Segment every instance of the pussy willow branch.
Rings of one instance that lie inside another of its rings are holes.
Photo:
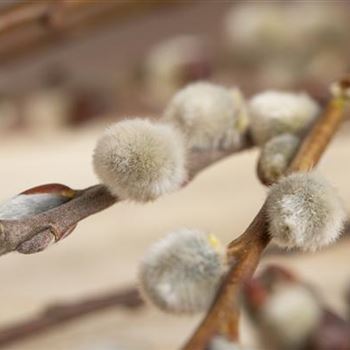
[[[244,234],[230,244],[228,248],[228,256],[234,264],[227,275],[218,293],[216,300],[207,316],[184,349],[204,349],[210,340],[213,334],[220,333],[234,340],[238,338],[238,322],[239,316],[238,293],[240,284],[252,275],[259,261],[261,255],[270,240],[267,230],[263,207],[253,221]],[[119,291],[93,299],[93,302],[85,301],[56,308],[48,308],[56,311],[44,312],[36,318],[0,330],[0,346],[37,334],[61,323],[109,306],[124,304],[118,297]],[[58,208],[51,210],[51,215],[37,216],[35,220],[39,226],[45,221],[49,228],[59,238],[66,228],[88,216],[102,210],[115,203],[116,199],[112,197],[102,185],[97,185],[80,192],[75,199]],[[316,164],[336,130],[342,119],[344,101],[340,99],[333,99],[324,114],[315,125],[304,140],[291,165],[289,171],[308,170]],[[190,156],[190,179],[194,178],[198,173],[210,165],[233,153],[216,151],[208,153],[198,152],[192,152]],[[130,302],[138,304],[139,295],[136,289],[129,289],[131,299],[127,298]],[[63,214],[63,218],[57,221],[59,214]],[[30,220],[24,226],[34,223]],[[252,147],[248,143],[245,148]],[[55,221],[58,226],[54,226]]]
[[[14,5],[9,6],[0,12],[0,35],[13,31],[19,28],[26,28],[30,25],[35,24],[42,25],[44,28],[53,29],[67,16],[71,15],[71,11],[77,11],[86,8],[88,9],[97,7],[101,9],[107,6],[98,0],[50,0],[30,1],[26,0]],[[117,7],[120,13],[125,13],[128,9],[136,7],[140,9],[152,6],[161,6],[165,3],[176,3],[172,0],[164,0],[162,1],[153,1],[153,4],[144,4],[141,2],[131,4],[126,1],[124,2],[115,2],[114,7]]]
[[[206,349],[210,341],[215,334],[220,334],[233,341],[237,341],[239,336],[239,298],[240,288],[243,283],[252,276],[259,262],[263,252],[271,240],[268,231],[264,204],[251,224],[241,236],[230,243],[227,249],[227,255],[231,265],[230,269],[223,281],[218,291],[215,299],[207,314],[191,338],[183,348],[183,350],[202,350]],[[286,173],[301,171],[307,171],[312,169],[318,162],[330,141],[338,129],[344,117],[345,97],[334,97],[330,101],[323,114],[315,123],[303,140]]]
[[[20,244],[32,238],[40,233],[48,232],[54,236],[55,241],[59,241],[68,229],[83,219],[97,212],[107,208],[117,201],[107,190],[103,185],[97,185],[78,192],[77,196],[71,200],[60,206],[42,213],[30,217],[25,219],[17,220],[0,220],[0,255],[17,249]]]
[[[28,218],[19,220],[0,220],[0,255],[16,250],[23,243],[28,241],[40,233],[51,235],[56,242],[62,239],[64,235],[69,229],[80,221],[87,217],[103,210],[115,204],[118,200],[109,193],[105,186],[101,185],[96,185],[91,187],[77,192],[76,197],[58,207]],[[193,180],[196,175],[203,170],[214,163],[234,153],[226,150],[222,151],[192,151],[189,156],[188,163],[189,181]],[[244,149],[251,147],[248,141]]]
[[[132,17],[132,15],[142,13],[148,10],[159,8],[169,5],[177,5],[180,3],[173,0],[147,1],[110,1],[88,0],[39,0],[25,1],[7,7],[0,12],[0,34],[2,45],[0,49],[0,62],[13,61],[15,57],[23,58],[24,54],[31,52],[39,48],[50,46],[55,43],[59,42],[62,38],[67,39],[72,31],[82,33],[93,27],[100,25],[104,25],[112,20],[119,19],[124,19]]]
[[[33,336],[38,335],[51,329],[59,325],[105,309],[115,307],[122,307],[130,309],[137,309],[145,304],[136,288],[125,288],[123,289],[111,291],[105,294],[84,299],[77,302],[63,303],[48,305],[43,311],[33,318],[0,328],[0,348],[7,346],[11,343],[21,341]]]
[[[116,307],[139,308],[143,306],[144,302],[136,286],[125,289],[120,289],[108,291],[95,296],[83,299],[77,302],[63,303],[51,303],[47,306],[43,308],[43,311],[31,318],[11,324],[0,327],[0,348],[7,346],[11,344],[23,341],[34,336],[38,336],[44,332],[47,332],[61,325],[100,311]],[[238,253],[242,252],[237,242],[234,248]],[[343,234],[349,235],[350,231],[350,227],[348,225]],[[350,292],[346,295],[350,306]],[[271,250],[270,254],[277,254]],[[293,254],[292,250],[286,254]],[[262,244],[258,240],[257,245]],[[257,249],[253,245],[252,250]],[[254,224],[259,225],[256,221]]]
[[[0,13],[0,34],[3,34],[9,31],[34,23],[50,26],[53,26],[56,21],[55,18],[61,17],[61,13],[64,11],[74,9],[88,4],[88,1],[76,0],[72,1],[62,0],[47,1],[43,0],[41,1],[27,1],[10,7],[4,10]]]

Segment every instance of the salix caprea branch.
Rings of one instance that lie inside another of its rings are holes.
[[[80,221],[89,216],[99,212],[115,204],[119,200],[112,195],[104,185],[100,184],[81,190],[71,190],[72,196],[69,200],[58,206],[42,213],[22,219],[14,220],[8,220],[4,219],[0,220],[0,254],[4,254],[18,250],[23,253],[33,253],[45,249],[50,243],[57,242],[64,238],[75,225]],[[195,176],[206,168],[224,158],[229,156],[238,151],[250,148],[250,144],[246,143],[244,148],[237,150],[212,150],[206,151],[192,150],[188,158],[188,176],[187,183],[192,180]]]
[[[239,340],[239,294],[243,283],[249,279],[255,271],[263,252],[272,239],[267,212],[270,208],[268,199],[247,229],[241,236],[230,243],[227,248],[228,258],[231,262],[230,268],[223,281],[219,287],[215,298],[207,314],[193,335],[182,349],[187,350],[195,350],[204,349],[209,346],[211,341],[217,334],[235,342]],[[338,129],[344,117],[344,110],[346,102],[349,98],[349,82],[346,78],[332,87],[333,95],[324,112],[317,120],[302,141],[285,173],[305,172],[312,170],[317,164],[326,148]],[[336,210],[335,214],[338,218],[337,224],[344,219],[343,215]],[[283,232],[275,231],[279,238],[283,239]],[[272,195],[278,195],[278,189],[275,189]],[[310,238],[313,243],[318,240]],[[335,238],[327,236],[331,241]],[[326,187],[326,191],[331,191]]]
[[[0,250],[2,254],[16,250],[23,253],[33,253],[45,249],[50,243],[59,241],[73,231],[79,221],[120,201],[127,200],[146,202],[182,188],[203,169],[224,157],[256,144],[262,148],[257,174],[264,184],[274,183],[262,208],[244,233],[228,245],[226,255],[215,237],[200,230],[186,229],[173,232],[154,245],[142,262],[139,274],[141,287],[146,298],[165,311],[176,313],[190,313],[209,310],[205,318],[184,348],[188,350],[207,349],[216,350],[217,336],[228,342],[237,342],[239,330],[239,294],[242,284],[253,274],[263,252],[271,240],[283,247],[313,251],[329,244],[338,238],[344,225],[346,214],[339,197],[327,181],[309,171],[316,165],[343,118],[345,102],[349,99],[349,82],[345,79],[333,86],[333,96],[325,110],[319,117],[320,106],[307,95],[283,92],[266,92],[253,97],[247,105],[239,90],[226,88],[203,82],[192,84],[177,93],[167,106],[161,120],[157,122],[139,118],[124,120],[109,127],[98,141],[93,156],[93,166],[101,184],[79,191],[57,184],[39,186],[21,193],[0,206]]]

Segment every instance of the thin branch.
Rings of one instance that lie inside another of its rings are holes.
[[[92,313],[119,306],[124,307],[137,308],[143,306],[143,301],[136,287],[131,287],[127,289],[111,291],[98,296],[80,301],[76,303],[52,304],[44,308],[44,311],[32,318],[9,325],[0,328],[0,348],[9,344],[22,341],[33,336],[39,335],[67,322],[73,321]],[[247,253],[252,255],[252,258],[248,258],[246,264],[251,264],[258,263],[258,259],[265,245],[261,245],[259,240],[255,243],[251,241],[252,247]],[[245,240],[241,235],[240,244],[236,242],[230,254],[236,256],[244,250],[242,248]],[[273,255],[281,253],[286,254],[294,254],[294,251],[283,251],[279,249],[272,248],[269,252],[269,249],[264,253]],[[243,275],[245,272],[245,268],[240,267],[240,277],[236,272],[235,277],[239,280],[245,280],[247,277]],[[350,231],[350,227],[348,224],[343,235],[349,235]],[[350,293],[347,293],[347,298],[350,306]],[[261,223],[254,222],[255,227],[259,227]],[[232,299],[232,294],[226,297]],[[63,319],[63,310],[66,317]],[[47,318],[50,313],[51,319]],[[248,269],[255,268],[248,266]],[[232,300],[233,303],[238,300]]]
[[[71,200],[55,208],[28,218],[19,220],[0,220],[0,254],[4,254],[17,249],[18,246],[40,234],[49,233],[53,236],[56,242],[63,238],[67,231],[81,220],[95,213],[103,210],[114,204],[116,200],[103,185],[97,185],[78,192],[77,196]]]
[[[37,1],[25,1],[15,5],[11,6],[0,12],[0,36],[21,28],[28,29],[31,25],[35,24],[43,26],[43,29],[60,29],[56,26],[63,20],[66,24],[70,24],[70,16],[76,11],[87,9],[89,11],[93,10],[97,15],[106,10],[110,10],[115,6],[120,14],[125,14],[136,8],[141,10],[149,7],[162,6],[166,3],[171,3],[176,4],[174,0],[156,1],[149,3],[138,2],[132,3],[126,1],[107,4],[97,0],[45,0]]]
[[[27,320],[8,326],[0,328],[0,348],[7,346],[11,343],[22,341],[30,337],[38,335],[51,329],[59,325],[85,316],[89,314],[113,307],[124,307],[130,309],[137,309],[144,305],[144,304],[137,289],[132,287],[113,291],[106,294],[82,300],[77,302],[54,304],[48,306],[40,313],[36,316]]]
[[[49,1],[42,0],[40,1],[27,1],[11,7],[0,14],[0,34],[15,30],[20,27],[35,23],[41,25],[54,26],[57,21],[55,20],[61,17],[64,11],[75,9],[84,6],[89,5],[89,1],[83,0],[73,0],[75,1],[59,0]],[[90,5],[94,3],[90,3]]]
[[[346,100],[343,98],[333,98],[326,107],[323,117],[317,122],[302,142],[297,153],[294,157],[289,168],[288,172],[303,171],[308,171],[311,169],[317,164],[332,138],[342,122],[344,117],[344,109]]]
[[[181,4],[173,0],[139,1],[109,1],[87,0],[42,0],[38,1],[24,1],[19,4],[11,6],[0,12],[0,35],[2,42],[2,46],[0,50],[0,62],[13,61],[15,57],[23,58],[24,54],[46,46],[50,46],[55,43],[60,42],[62,38],[66,39],[72,31],[80,33],[98,25],[104,25],[111,20],[129,18],[133,15],[145,12],[145,11],[170,5],[176,5]]]
[[[188,171],[189,181],[192,181],[197,175],[208,167],[220,161],[237,153],[251,149],[254,146],[251,140],[248,137],[244,142],[242,147],[239,149],[235,149],[234,151],[230,150],[221,150],[223,149],[205,151],[193,150],[189,153],[188,160]]]
[[[184,348],[188,350],[204,349],[214,334],[219,333],[225,335],[234,341],[238,338],[238,327],[239,315],[238,294],[240,285],[253,274],[264,250],[270,241],[264,214],[264,206],[260,211],[243,235],[229,244],[227,254],[232,266],[226,277],[208,314],[194,335]],[[35,236],[39,232],[50,232],[58,241],[68,229],[84,218],[108,207],[115,203],[116,199],[112,197],[104,186],[97,185],[78,192],[75,198],[59,207],[25,220],[15,221],[0,221],[0,241],[5,244],[2,253],[14,250],[18,242],[22,243]],[[125,294],[113,293],[105,296],[86,300],[75,304],[67,304],[51,307],[34,319],[26,321],[0,330],[0,346],[37,334],[59,324],[101,309],[116,305],[138,306],[143,304],[136,289],[128,289]],[[343,116],[344,100],[339,98],[331,100],[324,114],[314,126],[304,140],[291,164],[289,171],[309,170],[316,164],[341,122]],[[191,180],[201,171],[212,164],[233,153],[216,151],[211,153],[192,152],[190,156],[190,167],[189,171]],[[244,149],[251,148],[248,143]]]
[[[213,303],[207,314],[191,338],[183,348],[183,350],[201,350],[206,349],[210,341],[215,334],[220,334],[233,341],[237,341],[239,332],[239,294],[242,283],[252,276],[258,264],[263,252],[271,240],[268,231],[268,227],[265,214],[264,204],[259,212],[245,232],[237,239],[231,242],[228,246],[227,253],[228,257],[231,262],[231,266],[220,287]],[[344,115],[345,97],[336,97],[331,99],[323,114],[314,125],[303,140],[286,173],[293,172],[310,170],[317,164],[321,156],[340,125]]]
[[[57,242],[66,236],[68,232],[72,230],[78,222],[89,216],[101,211],[115,204],[118,200],[110,194],[106,187],[102,185],[96,185],[77,192],[77,196],[65,203],[57,207],[29,218],[18,220],[0,220],[0,255],[5,254],[16,250],[23,252],[23,244],[39,238],[46,243],[51,235],[53,241]],[[189,181],[193,180],[195,176],[209,166],[237,151],[218,150],[205,152],[196,151],[190,152],[188,169],[189,175]],[[251,144],[248,144],[241,150],[250,148]],[[36,252],[34,249],[28,252]]]

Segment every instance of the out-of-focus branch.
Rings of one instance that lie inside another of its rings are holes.
[[[16,56],[21,58],[28,52],[32,52],[36,49],[51,45],[65,38],[74,31],[74,33],[85,31],[90,28],[105,24],[112,20],[128,18],[135,14],[142,13],[148,10],[165,6],[178,4],[178,2],[171,0],[139,1],[110,1],[88,0],[42,0],[38,1],[23,1],[16,5],[11,6],[0,11],[0,35],[2,43],[0,50],[0,62],[12,61]]]
[[[101,185],[97,185],[80,191],[76,191],[76,196],[69,201],[59,206],[52,209],[25,219],[15,220],[0,220],[0,255],[17,250],[23,252],[23,244],[30,241],[36,237],[45,241],[50,241],[50,236],[56,242],[64,238],[77,223],[87,217],[103,210],[111,206],[119,200],[111,195],[105,186]],[[200,172],[209,166],[225,157],[230,156],[233,152],[219,150],[204,152],[194,151],[190,153],[188,169],[190,181]],[[246,149],[252,146],[248,143],[245,148]],[[36,241],[35,244],[40,244]],[[33,248],[32,252],[36,251]]]
[[[204,319],[188,342],[183,348],[185,350],[205,350],[214,335],[219,334],[224,336],[233,341],[238,341],[239,325],[239,295],[241,284],[252,276],[258,264],[263,252],[271,240],[268,231],[264,204],[259,212],[245,232],[237,239],[231,242],[228,246],[227,252],[228,258],[232,261],[230,269],[223,281],[219,289],[215,299],[210,309]],[[323,114],[310,130],[303,140],[286,173],[293,172],[311,170],[318,162],[321,156],[340,125],[344,117],[344,108],[346,97],[340,96],[331,99]]]
[[[114,290],[91,298],[86,298],[77,302],[53,304],[49,304],[44,310],[34,317],[23,321],[0,328],[0,348],[16,342],[19,342],[31,337],[39,335],[60,325],[106,309],[117,307],[138,308],[144,305],[143,301],[136,287],[131,287],[126,289]],[[252,241],[253,248],[248,252],[257,257],[256,249],[260,249],[262,243],[258,241],[256,247]],[[345,230],[344,234],[349,234],[350,230],[349,225]],[[350,291],[346,296],[350,306]],[[238,241],[233,249],[237,251],[239,247]],[[254,222],[252,225],[260,226],[260,222]],[[248,261],[249,265],[255,261]],[[243,267],[240,272],[244,272]],[[287,253],[293,254],[292,251]]]
[[[21,341],[33,336],[38,335],[55,327],[63,323],[74,320],[95,312],[101,311],[108,308],[117,307],[122,307],[130,309],[135,309],[139,308],[144,304],[137,289],[132,287],[113,291],[106,294],[88,298],[77,302],[54,304],[47,306],[41,313],[34,317],[6,327],[0,328],[0,348],[7,346],[11,343]]]
[[[3,34],[12,30],[34,23],[41,25],[50,27],[57,23],[57,19],[61,17],[63,12],[66,11],[79,8],[79,7],[88,5],[90,1],[78,0],[69,1],[65,0],[60,0],[48,1],[43,0],[41,1],[28,1],[22,2],[5,10],[0,13],[0,34]]]

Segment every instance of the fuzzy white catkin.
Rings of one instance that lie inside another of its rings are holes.
[[[155,123],[145,119],[132,119],[117,123],[108,128],[97,143],[93,158],[94,169],[101,182],[109,189],[112,194],[121,199],[128,199],[138,201],[154,200],[161,195],[178,189],[184,182],[186,178],[185,161],[185,148],[182,135],[170,125]]]
[[[177,93],[169,103],[164,113],[164,119],[174,124],[185,133],[189,148],[204,150],[221,148],[226,149],[237,148],[241,145],[242,139],[242,135],[246,128],[246,116],[242,107],[245,102],[241,94],[236,91],[231,91],[221,86],[205,82],[198,82],[189,85]]]
[[[221,336],[215,336],[210,343],[208,350],[250,350],[245,347],[243,347],[240,345],[239,344],[228,341],[227,339]]]
[[[301,1],[291,2],[285,1],[279,2],[275,1],[264,2],[261,7],[259,3],[246,1],[235,5],[228,12],[224,22],[224,26],[227,42],[233,54],[246,57],[251,60],[259,62],[266,56],[273,59],[269,61],[275,61],[276,57],[282,57],[287,60],[301,56],[297,59],[305,61],[312,55],[319,54],[322,47],[332,47],[335,43],[346,43],[349,24],[344,9],[340,6],[336,6],[331,2],[322,2],[322,6],[317,2]]]
[[[350,99],[350,86],[346,87],[346,88],[342,86],[342,84],[338,82],[335,82],[331,84],[330,89],[331,94],[335,97],[342,97],[348,99]]]
[[[145,64],[145,78],[148,89],[153,97],[160,103],[164,103],[183,85],[187,67],[193,65],[210,65],[205,41],[202,37],[193,35],[180,35],[165,40],[156,45],[147,56]]]
[[[305,287],[301,285],[292,284],[288,284],[275,290],[264,305],[261,311],[261,317],[260,321],[264,327],[268,335],[272,337],[269,341],[274,341],[279,348],[288,349],[299,349],[304,344],[305,340],[318,325],[320,323],[322,315],[322,310],[315,295]]]
[[[274,241],[280,246],[288,248],[298,248],[305,251],[315,251],[333,242],[340,236],[346,217],[346,213],[342,202],[335,190],[325,179],[314,173],[297,173],[281,179],[278,183],[274,184],[271,188],[266,201],[266,209],[269,226],[269,232]]]
[[[283,173],[287,168],[293,156],[297,149],[300,142],[300,139],[296,136],[292,134],[281,134],[281,135],[274,137],[265,144],[262,148],[258,163],[259,175],[267,183],[272,183],[276,181]]]
[[[264,3],[264,6],[258,6],[245,2],[234,6],[228,13],[224,21],[224,28],[226,43],[235,55],[241,55],[251,53],[257,53],[259,57],[265,52],[273,50],[274,53],[286,47],[286,38],[288,34],[287,30],[288,28],[285,23],[286,19],[280,7],[275,4]],[[248,59],[254,59],[254,55],[253,57]]]
[[[212,301],[219,283],[226,270],[225,258],[220,246],[214,237],[198,230],[190,229],[181,229],[170,233],[153,245],[144,257],[139,269],[139,281],[141,289],[144,295],[149,301],[162,310],[170,313],[189,314],[206,310]]]
[[[255,143],[260,145],[265,143],[273,137],[283,133],[290,133],[297,134],[301,133],[310,126],[317,116],[320,110],[319,105],[311,97],[304,93],[295,93],[276,91],[271,90],[253,96],[249,102],[248,109],[250,120],[251,133]]]
[[[7,220],[15,220],[24,219],[42,212],[49,210],[62,204],[69,200],[70,198],[57,194],[51,193],[40,193],[36,194],[29,194],[31,195],[21,194],[6,201],[0,205],[0,219]]]

